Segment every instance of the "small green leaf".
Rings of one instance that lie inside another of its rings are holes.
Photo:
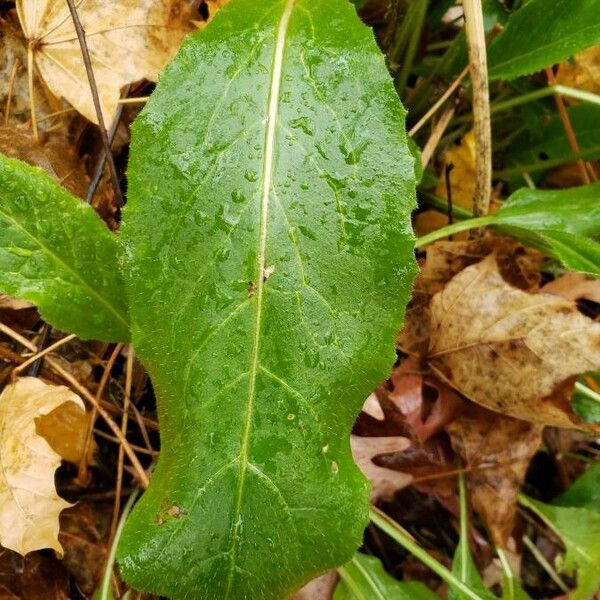
[[[600,400],[597,393],[592,390],[591,393],[585,381],[579,382],[585,387],[583,388],[577,385],[574,390],[571,404],[574,412],[585,421],[589,423],[600,423]],[[590,377],[594,380],[596,384],[595,388],[600,385],[600,373],[587,374],[585,378]],[[598,488],[600,491],[600,483]]]
[[[234,0],[221,9],[208,27],[187,39],[134,126],[129,174],[129,202],[124,212],[122,238],[127,251],[126,272],[135,349],[151,375],[157,393],[162,441],[161,455],[149,487],[131,514],[118,550],[123,576],[135,587],[176,598],[280,600],[318,573],[349,561],[360,544],[368,516],[368,485],[352,459],[348,434],[366,396],[386,376],[395,357],[394,339],[401,323],[415,269],[410,213],[415,203],[414,166],[404,131],[404,113],[371,30],[362,24],[348,0]]]
[[[553,500],[552,504],[556,506],[586,508],[600,513],[600,464],[596,463],[589,466],[585,473],[578,478],[571,486],[568,490]]]
[[[488,591],[483,582],[472,557],[467,540],[461,536],[456,549],[452,566],[452,571],[455,576],[477,594],[481,598],[487,600],[496,600],[496,597]],[[448,594],[449,600],[469,600],[465,594],[456,588],[450,586]]]
[[[110,341],[126,341],[130,337],[124,287],[118,265],[118,245],[116,236],[112,234],[90,206],[70,194],[42,170],[0,155],[0,287],[0,291],[36,304],[45,320],[61,330],[75,333],[82,338]]]
[[[549,505],[526,497],[521,497],[521,502],[532,510],[556,532],[564,542],[566,549],[562,571],[570,574],[577,573],[577,588],[570,596],[570,600],[589,600],[598,589],[600,585],[600,513],[586,508]]]
[[[597,0],[529,0],[524,6],[513,14],[501,34],[491,43],[488,53],[489,75],[491,79],[511,79],[534,72],[566,59],[576,53],[600,42],[600,13]]]
[[[341,578],[332,600],[439,600],[439,597],[420,582],[401,582],[395,579],[386,572],[381,563],[377,558],[357,553],[351,561],[338,569]]]
[[[600,276],[600,244],[590,238],[600,235],[600,181],[587,186],[560,190],[537,190],[523,188],[512,194],[493,217],[494,225],[558,258],[570,269]]]

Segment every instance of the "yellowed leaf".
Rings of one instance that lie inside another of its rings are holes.
[[[472,400],[497,412],[541,424],[599,431],[600,427],[583,423],[570,409],[569,403],[576,376],[589,371],[600,371],[600,325],[579,313],[575,304],[552,295],[527,293],[506,283],[499,272],[495,256],[491,255],[484,260],[461,271],[432,299],[430,307],[431,331],[428,361],[435,373]]]
[[[78,466],[85,455],[88,464],[95,464],[94,455],[98,447],[93,438],[86,454],[86,446],[91,419],[91,413],[82,411],[80,407],[72,402],[65,402],[47,414],[36,419],[36,432],[46,440],[54,451],[58,453],[62,459]]]
[[[120,0],[116,3],[102,0],[77,1],[79,16],[85,31],[105,121],[111,122],[116,112],[122,86],[143,79],[155,81],[159,72],[178,50],[183,38],[191,29],[191,2],[184,0]],[[64,97],[82,114],[92,122],[97,121],[81,51],[67,3],[53,0],[17,0],[16,7],[26,39],[33,45],[35,65],[51,91],[58,97]]]
[[[72,402],[84,410],[83,401],[66,387],[49,385],[35,378],[25,377],[6,387],[0,397],[0,545],[24,555],[37,549],[51,548],[62,554],[62,546],[58,540],[59,526],[59,513],[71,504],[57,496],[53,475],[60,464],[60,456],[53,450],[45,439],[36,433],[35,419],[50,412],[66,402]]]
[[[570,61],[563,62],[559,66],[556,77],[557,83],[567,86],[589,91],[593,93],[600,94],[600,45],[596,45],[575,55]]]
[[[468,481],[470,490],[470,499],[474,509],[481,515],[497,545],[505,547],[514,527],[518,492],[522,484],[531,459],[540,446],[543,426],[500,415],[472,404],[467,411],[446,427],[453,447],[469,471]]]

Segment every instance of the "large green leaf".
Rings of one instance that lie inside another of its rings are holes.
[[[420,582],[400,582],[389,575],[384,569],[380,561],[376,558],[357,553],[350,562],[339,568],[340,580],[334,593],[333,600],[439,600],[439,597]]]
[[[570,487],[570,488],[558,497],[553,500],[552,504],[556,506],[588,508],[600,513],[600,463],[596,463],[589,466],[585,473],[578,478]]]
[[[530,508],[554,530],[563,539],[566,549],[562,571],[569,573],[577,572],[577,589],[569,596],[570,600],[589,600],[599,588],[600,584],[600,513],[587,508],[558,506],[550,505],[528,498],[523,498],[522,502]]]
[[[600,12],[597,0],[529,0],[525,5],[511,16],[504,30],[491,44],[488,53],[489,75],[491,79],[510,79],[529,74],[568,58],[573,54],[600,42]]]
[[[112,234],[90,206],[70,194],[42,170],[0,155],[0,291],[36,304],[47,321],[61,330],[77,333],[82,338],[112,341],[125,341],[130,338],[124,288],[118,265],[118,245],[116,236]]]
[[[220,11],[209,27],[190,38],[160,78],[160,83],[134,128],[123,234],[134,346],[152,376],[158,398],[163,450],[150,485],[127,523],[118,553],[125,578],[137,587],[174,597],[219,600],[284,598],[315,574],[349,561],[360,543],[368,515],[368,485],[352,461],[348,431],[367,394],[385,376],[394,359],[394,336],[400,325],[415,269],[409,214],[414,205],[414,169],[404,130],[404,114],[371,31],[362,24],[348,0],[234,0]]]

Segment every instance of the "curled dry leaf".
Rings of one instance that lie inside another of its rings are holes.
[[[0,294],[0,309],[18,310],[22,310],[34,307],[34,305],[30,303],[17,299],[11,297],[5,294]]]
[[[72,402],[84,410],[83,400],[65,387],[48,385],[36,378],[26,377],[6,387],[0,397],[0,459],[2,466],[0,470],[0,545],[24,555],[36,549],[51,548],[62,554],[62,546],[58,540],[59,524],[59,512],[71,505],[57,495],[54,482],[54,474],[60,463],[60,456],[53,450],[45,439],[36,433],[35,419],[47,414],[66,402]]]
[[[192,2],[184,0],[121,0],[117,3],[99,0],[78,1],[78,13],[84,29],[97,85],[104,118],[109,124],[115,115],[122,86],[143,79],[155,81],[159,72],[177,51],[183,38],[190,30]],[[26,38],[33,48],[35,64],[45,83],[57,97],[64,97],[82,114],[92,122],[97,122],[95,110],[81,51],[67,3],[50,0],[17,0],[16,6],[20,22]]]
[[[443,383],[425,375],[420,367],[419,361],[413,357],[409,357],[400,364],[392,373],[391,380],[394,388],[387,396],[404,416],[411,431],[420,442],[424,442],[443,430],[460,412],[464,404],[456,392]]]
[[[72,402],[65,402],[48,413],[36,419],[36,432],[46,440],[54,451],[58,453],[61,458],[75,465],[79,465],[85,455],[87,464],[95,464],[94,456],[98,446],[93,439],[86,452],[87,439],[92,417],[91,413],[82,411],[79,405]]]
[[[371,495],[371,501],[375,502],[380,499],[390,499],[396,491],[410,485],[413,476],[380,466],[372,462],[377,456],[404,451],[410,446],[410,440],[401,436],[381,437],[367,437],[352,435],[351,440],[352,453],[355,462],[369,480],[372,486]]]
[[[531,294],[507,284],[499,272],[495,256],[491,255],[479,263],[466,268],[452,279],[431,301],[431,335],[428,362],[436,374],[472,400],[497,412],[544,425],[600,430],[598,426],[585,424],[571,411],[569,403],[576,375],[600,369],[600,323],[596,323],[579,313],[575,304],[548,294]]]
[[[514,527],[518,491],[524,479],[530,460],[540,446],[543,426],[504,416],[471,404],[470,410],[451,423],[447,428],[454,449],[469,470],[468,481],[473,508],[481,515],[491,534],[495,544],[505,547]]]

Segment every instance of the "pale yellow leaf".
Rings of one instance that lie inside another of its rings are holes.
[[[159,72],[178,50],[184,37],[191,29],[191,2],[184,0],[122,0],[111,2],[100,0],[78,0],[77,10],[84,29],[100,98],[103,115],[107,124],[111,122],[116,112],[121,89],[124,85],[143,79],[155,81]],[[54,0],[17,0],[16,5],[21,25],[27,39],[33,45],[35,65],[51,91],[58,97],[64,97],[82,114],[91,121],[97,123],[92,97],[80,47],[67,3]]]
[[[576,377],[585,372],[600,370],[600,325],[580,313],[575,304],[552,295],[527,293],[506,283],[498,269],[495,256],[491,255],[484,260],[463,270],[432,298],[430,307],[431,331],[428,362],[436,374],[474,401],[490,409],[524,420],[560,427],[575,427],[597,431],[600,427],[583,423],[570,409],[569,402]]]
[[[59,526],[59,513],[71,504],[59,497],[55,490],[54,475],[61,461],[60,456],[53,450],[45,439],[36,433],[35,419],[47,414],[66,402],[72,402],[84,410],[83,401],[66,387],[49,385],[35,378],[25,377],[6,387],[0,396],[0,544],[23,555],[42,548],[52,548],[62,555],[62,546],[58,540]]]

